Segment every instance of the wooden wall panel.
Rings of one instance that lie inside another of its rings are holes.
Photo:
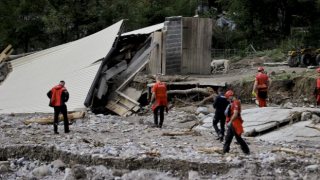
[[[212,32],[213,20],[208,18],[204,19],[204,25],[203,48],[203,57],[202,61],[201,72],[200,74],[211,74],[211,54],[212,36]]]
[[[166,74],[166,39],[167,31],[162,31],[162,45],[161,54],[162,52],[161,59],[162,62],[161,67],[161,72],[162,74]]]
[[[183,33],[182,40],[183,38],[182,45],[182,59],[181,70],[181,74],[184,75],[188,74],[192,65],[190,64],[192,57],[191,49],[190,49],[192,46],[192,38],[190,38],[190,36],[192,33],[191,28],[192,30],[192,18],[189,17],[181,19],[183,20],[183,26],[182,35]]]
[[[153,34],[152,43],[150,44],[153,44],[153,42],[157,42],[158,44],[158,46],[154,49],[153,50],[150,55],[150,58],[148,67],[148,71],[152,74],[154,74],[161,73],[161,69],[162,61],[161,63],[162,40],[162,32],[154,32]]]

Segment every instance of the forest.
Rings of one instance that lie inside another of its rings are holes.
[[[234,21],[236,28],[232,30],[227,27],[216,27],[212,37],[212,48],[229,49],[237,49],[245,51],[252,45],[258,50],[273,49],[279,49],[286,51],[298,47],[310,47],[319,48],[320,12],[320,0],[262,0],[258,1],[252,0],[71,0],[67,1],[63,0],[0,0],[0,49],[4,49],[8,44],[12,44],[16,53],[23,53],[37,51],[55,46],[79,39],[101,30],[113,24],[122,19],[125,19],[125,32],[164,22],[166,17],[177,16],[192,17],[196,15],[199,17],[217,19],[223,16]]]

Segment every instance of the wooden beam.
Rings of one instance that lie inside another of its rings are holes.
[[[3,62],[4,62],[9,59],[11,59],[9,57],[12,53],[14,50],[15,49],[11,49],[9,53],[7,54],[3,60]]]
[[[50,118],[44,118],[36,119],[26,120],[25,119],[24,124],[36,123],[41,124],[45,125],[43,124],[53,124],[54,122],[54,118],[52,117]],[[74,113],[66,115],[68,116],[68,120],[72,119],[76,119],[83,118],[85,114],[85,112],[76,112]],[[59,122],[63,121],[64,119],[62,115],[60,115],[58,119]]]

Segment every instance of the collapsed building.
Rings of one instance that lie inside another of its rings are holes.
[[[67,105],[69,111],[82,111],[89,107],[94,111],[105,112],[110,111],[123,116],[136,112],[140,109],[140,98],[143,93],[143,98],[147,98],[148,89],[138,89],[128,86],[135,77],[137,73],[143,70],[154,75],[158,73],[169,75],[210,74],[211,50],[211,38],[215,22],[208,18],[168,17],[165,22],[152,26],[126,33],[123,33],[125,24],[121,21],[101,31],[84,38],[25,56],[17,59],[15,55],[11,61],[5,63],[2,69],[7,70],[0,86],[0,113],[18,113],[51,112],[52,110],[48,105],[49,101],[44,94],[59,81],[63,79],[70,94],[70,99]]]

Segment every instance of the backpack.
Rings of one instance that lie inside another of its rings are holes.
[[[231,115],[231,107],[232,103],[229,103],[224,112],[225,117],[230,117]]]

